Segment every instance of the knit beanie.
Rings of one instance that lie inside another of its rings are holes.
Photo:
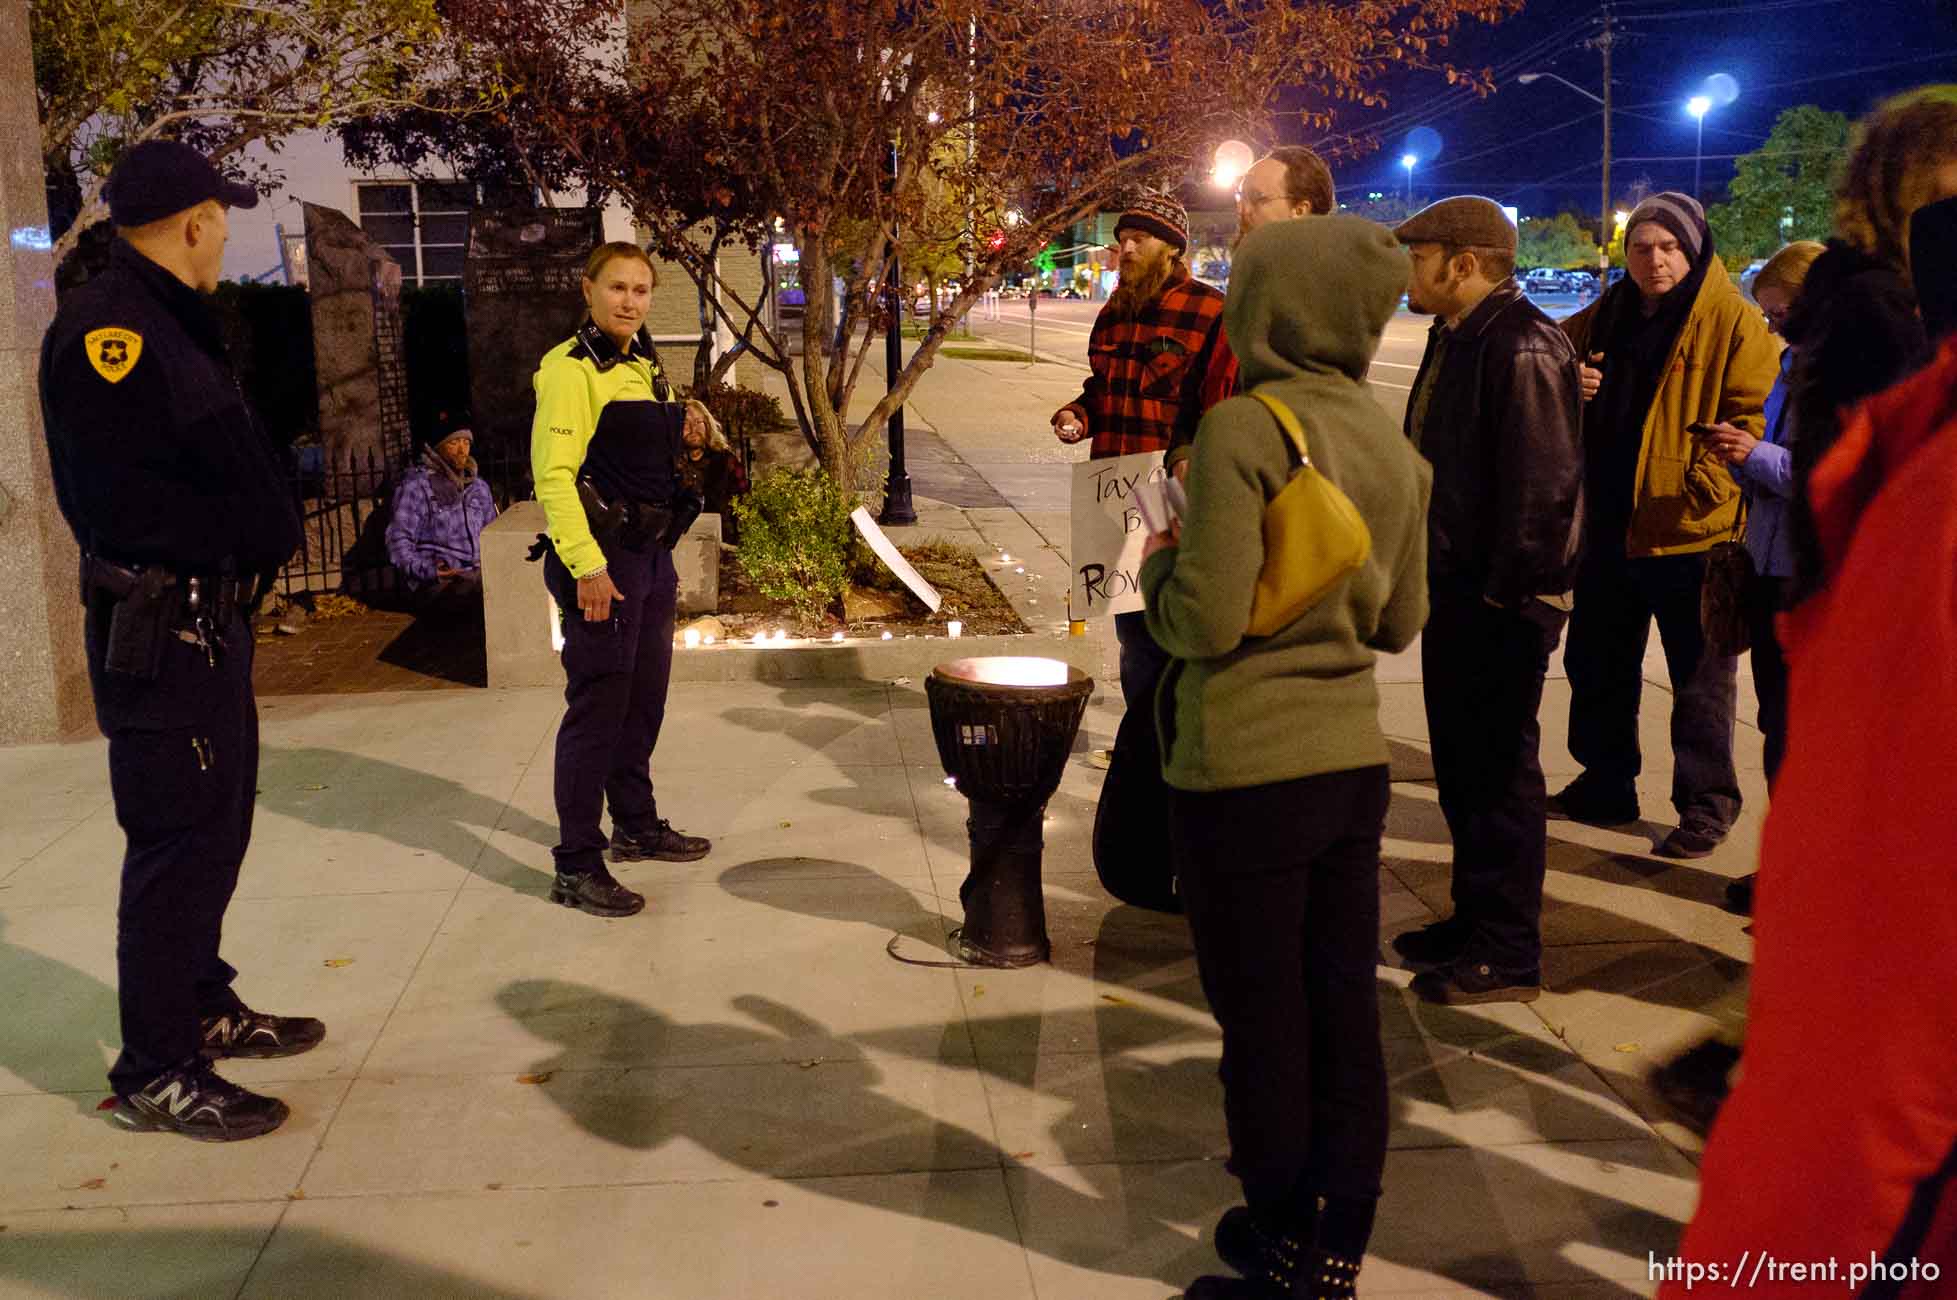
[[[1711,243],[1710,231],[1703,208],[1696,200],[1682,193],[1667,191],[1648,197],[1634,209],[1626,226],[1626,243],[1639,225],[1649,222],[1660,224],[1677,238],[1690,263],[1696,268]]]
[[[1188,220],[1185,206],[1171,195],[1156,190],[1143,193],[1130,204],[1115,226],[1117,237],[1123,228],[1136,228],[1172,244],[1178,252],[1186,252],[1189,243]]]

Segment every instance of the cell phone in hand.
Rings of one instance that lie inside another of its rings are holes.
[[[1687,425],[1687,432],[1696,438],[1704,440],[1715,436],[1716,430],[1709,424],[1702,422],[1694,422]]]

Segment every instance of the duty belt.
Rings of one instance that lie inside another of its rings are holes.
[[[221,611],[249,608],[255,595],[255,580],[230,576],[179,576],[159,566],[128,567],[84,552],[81,557],[82,601],[86,604],[93,593],[101,592],[118,601],[124,600],[140,590],[163,590],[179,588],[186,610],[195,599],[196,611],[214,617]]]

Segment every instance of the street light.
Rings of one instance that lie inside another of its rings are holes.
[[[1608,246],[1611,241],[1609,222],[1612,209],[1612,198],[1610,190],[1611,156],[1610,49],[1607,43],[1604,47],[1604,95],[1600,97],[1558,74],[1534,72],[1521,74],[1515,78],[1519,84],[1528,85],[1545,78],[1555,81],[1600,105],[1603,111],[1602,206],[1601,238],[1599,252],[1600,273],[1607,279],[1609,263]]]
[[[1413,172],[1418,160],[1414,154],[1408,153],[1403,155],[1401,162],[1406,171],[1407,177],[1407,203],[1410,210],[1411,207],[1411,188]]]
[[[1713,101],[1708,96],[1700,95],[1691,98],[1686,105],[1687,112],[1695,118],[1697,125],[1697,143],[1695,147],[1695,165],[1693,195],[1694,199],[1700,199],[1704,120],[1705,115],[1713,106]]]

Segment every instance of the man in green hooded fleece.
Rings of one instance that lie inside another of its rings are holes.
[[[1202,1279],[1186,1293],[1193,1300],[1352,1295],[1379,1197],[1388,1127],[1387,1090],[1375,986],[1379,933],[1379,851],[1389,794],[1388,748],[1379,723],[1374,652],[1404,650],[1427,616],[1426,519],[1432,472],[1369,393],[1364,378],[1408,279],[1408,257],[1385,227],[1350,216],[1276,222],[1249,235],[1238,254],[1223,324],[1240,363],[1244,389],[1280,400],[1302,423],[1312,464],[1350,497],[1371,533],[1371,555],[1291,624],[1264,638],[1247,635],[1254,588],[1265,561],[1263,514],[1297,467],[1290,443],[1264,404],[1248,394],[1217,404],[1199,425],[1182,532],[1151,537],[1141,575],[1149,634],[1173,657],[1155,701],[1170,798],[1171,844],[1206,994],[1223,1031],[1223,1082],[1233,1170],[1249,1205],[1226,1213],[1216,1232],[1218,1253],[1244,1277]]]

